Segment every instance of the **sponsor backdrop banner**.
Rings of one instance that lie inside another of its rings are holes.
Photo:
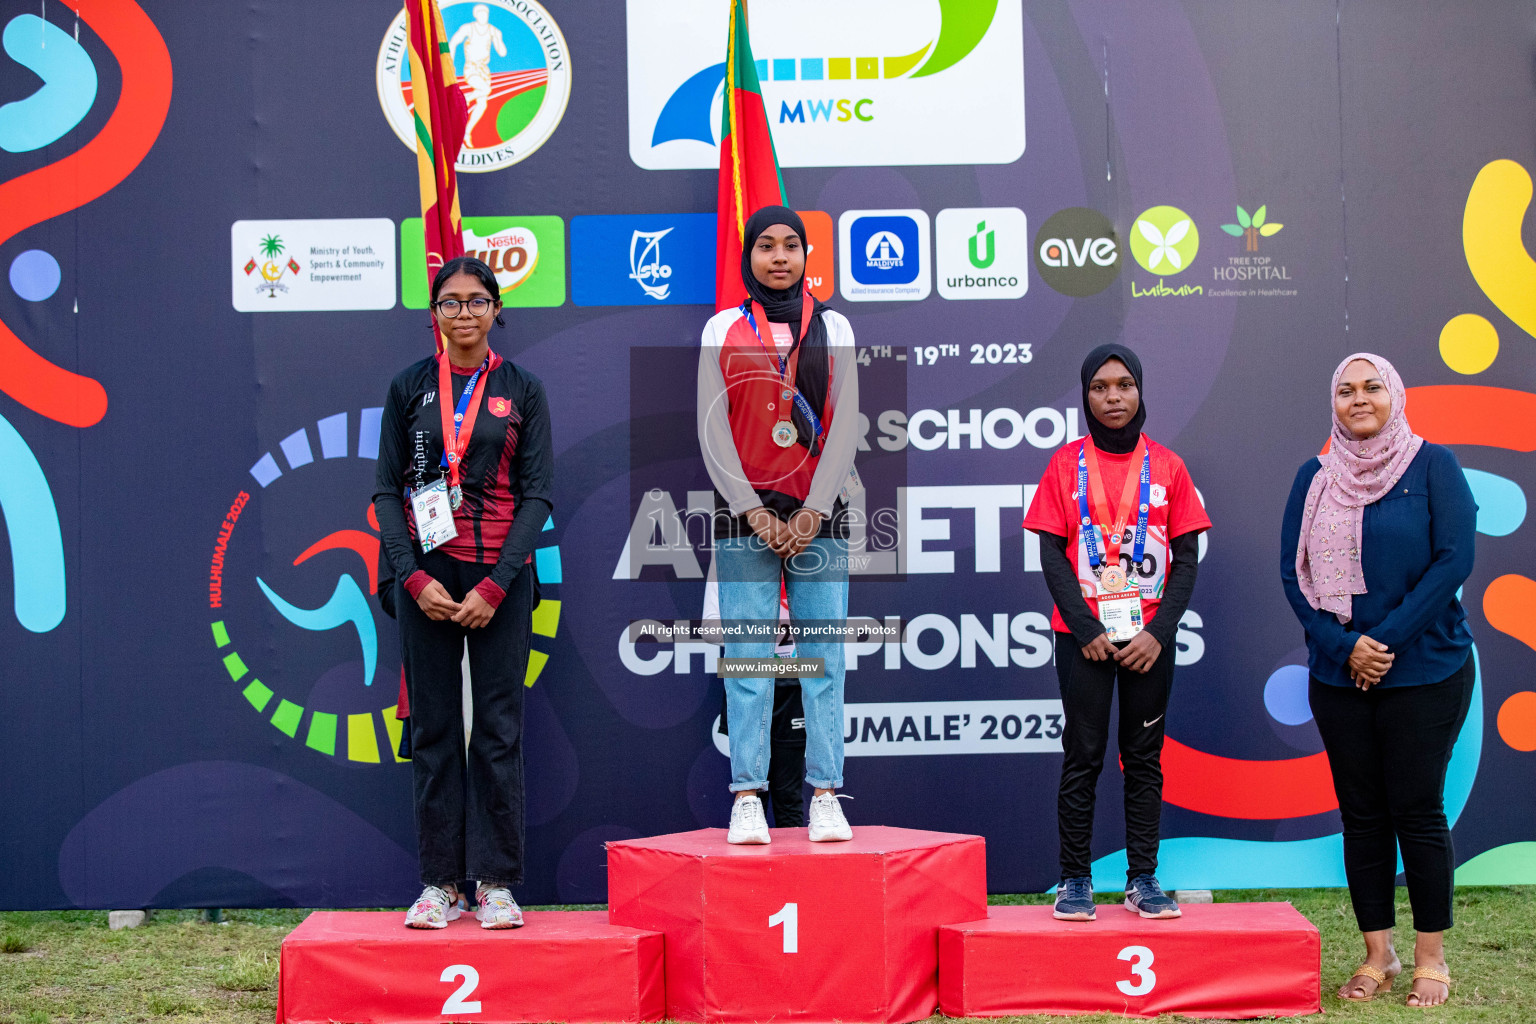
[[[1536,235],[1528,3],[1406,4],[1392,0],[1063,2],[1008,0],[788,0],[753,5],[753,46],[790,200],[809,215],[813,286],[852,319],[864,381],[861,455],[867,523],[851,588],[852,615],[905,625],[902,640],[850,648],[846,723],[850,820],[984,834],[992,890],[1041,891],[1057,881],[1054,803],[1062,725],[1038,547],[1017,526],[1052,449],[1083,432],[1076,368],[1093,344],[1121,339],[1144,359],[1149,434],[1182,454],[1215,523],[1178,641],[1179,674],[1169,715],[1162,879],[1170,886],[1342,885],[1340,822],[1307,706],[1303,640],[1276,578],[1281,510],[1296,469],[1327,437],[1329,372],[1347,351],[1379,349],[1403,370],[1418,431],[1455,449],[1480,504],[1477,565],[1462,594],[1477,642],[1479,685],[1446,782],[1461,882],[1536,882],[1536,693],[1531,692],[1536,549],[1526,503],[1536,479]],[[378,531],[369,506],[387,381],[430,350],[401,12],[387,0],[334,3],[84,0],[0,13],[0,508],[8,537],[0,563],[0,907],[402,905],[417,889],[409,764],[397,760],[398,638],[374,596]],[[710,310],[725,0],[441,0],[472,126],[459,168],[467,246],[494,267],[511,308],[492,343],[547,384],[558,460],[555,512],[535,559],[543,587],[527,689],[529,903],[606,899],[604,841],[725,824],[728,800],[715,646],[627,640],[630,622],[698,618],[709,564],[708,487],[693,437],[694,346]],[[1095,871],[1113,885],[1124,859],[1114,748],[1100,790]]]

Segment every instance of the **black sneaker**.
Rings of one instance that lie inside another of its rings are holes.
[[[1155,876],[1148,874],[1137,875],[1128,885],[1124,905],[1127,910],[1138,913],[1143,919],[1167,919],[1181,917],[1181,911],[1177,903],[1163,891]]]
[[[1091,878],[1086,876],[1064,879],[1059,886],[1053,913],[1054,919],[1069,921],[1094,921],[1096,915]]]

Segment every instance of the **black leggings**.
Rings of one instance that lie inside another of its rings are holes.
[[[1063,738],[1064,757],[1058,797],[1058,822],[1062,879],[1091,875],[1091,841],[1097,781],[1103,766],[1113,697],[1118,683],[1120,697],[1119,744],[1124,773],[1124,802],[1128,879],[1156,872],[1159,843],[1163,777],[1160,760],[1174,668],[1174,645],[1167,645],[1147,673],[1134,672],[1109,659],[1097,662],[1085,658],[1072,634],[1056,633],[1056,662],[1065,718]]]
[[[1309,702],[1328,756],[1343,823],[1345,869],[1358,926],[1363,932],[1391,929],[1395,923],[1394,903],[1397,854],[1401,853],[1415,930],[1435,933],[1452,927],[1454,851],[1444,809],[1444,781],[1453,746],[1468,712],[1474,681],[1474,666],[1471,654],[1462,668],[1438,684],[1360,689],[1326,684],[1312,677]]]
[[[507,886],[522,884],[525,825],[523,726],[524,679],[530,645],[533,580],[532,567],[525,567],[517,576],[487,626],[471,630],[449,621],[431,621],[399,584],[395,595],[410,708],[415,813],[422,883],[455,887],[463,879]],[[418,554],[418,564],[458,601],[493,570],[493,565],[463,562],[438,552]],[[464,739],[461,665],[467,637],[473,704],[471,736],[467,752]]]

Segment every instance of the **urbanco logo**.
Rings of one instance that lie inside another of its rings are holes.
[[[1028,287],[1029,241],[1026,215],[1018,208],[951,208],[941,210],[935,220],[936,267],[939,294],[946,299],[1014,299],[1024,295]]]
[[[782,167],[1008,163],[1022,155],[1025,143],[1022,3],[1018,0],[779,0],[752,8],[751,38],[765,110]],[[722,0],[627,0],[630,155],[644,169],[717,168],[729,4]]]
[[[841,251],[840,291],[845,298],[855,301],[911,301],[923,299],[930,293],[930,220],[925,210],[846,210],[839,218],[839,247]]]
[[[1057,212],[1045,221],[1036,236],[1034,247],[1035,266],[1044,281],[1057,292],[1074,297],[1084,297],[1102,292],[1119,276],[1122,263],[1122,245],[1113,225],[1100,211],[1087,208],[1069,208]]]
[[[468,105],[468,131],[455,167],[461,172],[491,172],[517,163],[537,150],[556,131],[566,109],[572,83],[569,51],[558,24],[537,0],[439,0],[453,62]],[[411,75],[406,15],[403,10],[395,16],[384,36],[376,64],[376,81],[380,101],[389,124],[403,144],[414,151],[416,137],[410,92]]]
[[[394,632],[377,601],[380,530],[373,506],[337,495],[366,495],[373,490],[382,409],[370,406],[356,415],[337,413],[291,433],[249,468],[249,481],[236,490],[214,540],[206,586],[215,654],[242,697],[280,733],[325,756],[363,763],[393,763],[402,727],[395,715],[400,679],[398,650],[392,642]],[[533,643],[524,684],[534,686],[549,658],[543,638],[555,638],[560,618],[561,558],[549,523],[534,559],[543,595],[533,614]],[[251,515],[260,515],[257,525],[244,525]]]

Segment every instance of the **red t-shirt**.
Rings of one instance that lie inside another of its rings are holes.
[[[1174,452],[1147,437],[1151,461],[1151,496],[1145,554],[1141,564],[1132,568],[1131,577],[1139,584],[1142,594],[1144,622],[1150,625],[1163,593],[1171,538],[1211,528],[1211,524],[1182,460]],[[1097,590],[1080,530],[1079,507],[1076,493],[1078,459],[1086,438],[1059,447],[1048,463],[1022,525],[1027,529],[1067,537],[1069,552],[1076,551],[1074,560],[1082,593],[1091,611],[1097,616]],[[1114,454],[1098,452],[1106,499],[1113,504],[1119,502],[1127,474],[1141,468],[1130,464],[1134,453]],[[1121,547],[1122,566],[1131,558],[1134,517]],[[1052,626],[1059,632],[1069,631],[1058,610],[1053,607]],[[1095,523],[1102,553],[1107,524]]]

